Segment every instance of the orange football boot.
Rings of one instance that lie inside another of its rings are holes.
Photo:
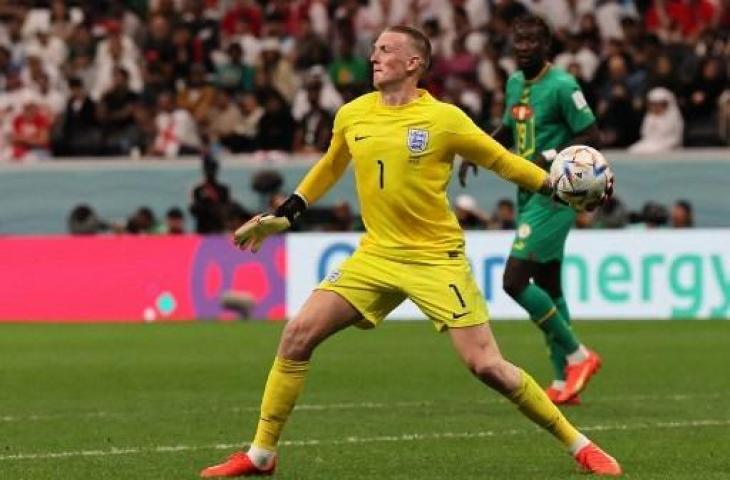
[[[602,450],[595,444],[591,442],[579,450],[574,457],[576,461],[585,472],[595,474],[601,476],[620,476],[623,472],[618,462],[611,456]]]
[[[565,387],[561,393],[557,397],[557,403],[564,403],[584,390],[592,376],[596,374],[600,368],[602,364],[601,358],[594,351],[589,351],[588,357],[584,361],[566,366],[566,382]]]
[[[237,452],[233,454],[223,463],[206,468],[199,475],[204,478],[219,477],[261,476],[268,476],[273,475],[276,467],[276,458],[268,469],[261,469],[254,465],[249,456],[243,452]]]
[[[582,403],[580,397],[576,395],[566,401],[560,402],[559,403],[558,398],[563,391],[552,387],[545,388],[545,393],[552,402],[557,405],[574,406],[580,405]]]

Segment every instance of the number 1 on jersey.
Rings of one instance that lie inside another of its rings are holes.
[[[377,160],[377,161],[379,168],[379,183],[380,189],[384,189],[384,162],[381,160]]]

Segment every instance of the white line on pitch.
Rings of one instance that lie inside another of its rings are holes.
[[[455,432],[413,433],[388,436],[361,437],[353,436],[335,440],[320,440],[312,439],[283,441],[278,445],[292,447],[325,445],[343,445],[388,442],[399,442],[450,439],[465,439],[486,438],[533,433],[541,430],[540,429],[514,429],[499,431],[491,430],[475,432]],[[147,447],[114,448],[107,450],[88,450],[57,452],[23,453],[4,455],[0,456],[0,461],[39,459],[55,459],[73,457],[89,457],[123,455],[146,453],[162,453],[205,450],[223,450],[240,449],[243,443],[233,443],[231,444],[194,445],[182,445]],[[659,429],[670,429],[730,426],[730,419],[706,419],[704,420],[647,423],[582,426],[578,428],[584,432],[598,431],[617,431]]]
[[[302,404],[295,407],[296,411],[358,410],[370,410],[394,408],[406,408],[429,407],[437,404],[437,402],[425,400],[424,401],[384,402],[358,402],[348,403]],[[593,404],[639,401],[690,401],[702,399],[730,398],[730,392],[725,393],[697,394],[643,395],[600,396],[590,399]],[[0,416],[0,422],[16,422],[61,420],[67,418],[82,418],[129,417],[139,412],[130,411],[124,412],[94,411],[96,412],[74,412],[50,414],[10,415]],[[260,406],[225,407],[219,410],[237,413],[244,412],[259,412]],[[507,401],[500,397],[482,399],[475,402],[470,402],[469,405],[503,403]],[[210,410],[196,409],[192,410],[186,409],[175,411],[180,414],[204,411],[209,413],[214,408]]]

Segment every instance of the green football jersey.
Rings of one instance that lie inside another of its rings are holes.
[[[560,68],[551,66],[533,81],[527,81],[520,70],[510,76],[507,82],[503,123],[511,128],[514,138],[514,148],[517,154],[527,159],[533,160],[537,153],[564,145],[578,133],[584,130],[595,122],[595,117],[574,77]],[[518,195],[518,210],[521,211],[535,203],[539,206],[547,206],[553,202],[543,196],[521,189]]]
[[[576,80],[562,69],[551,66],[533,81],[526,81],[521,70],[511,75],[507,83],[503,123],[511,128],[514,136],[514,148],[517,154],[534,162],[538,153],[565,145],[578,133],[586,129],[596,121]],[[546,196],[519,188],[517,201],[518,209],[516,237],[512,247],[511,256],[541,262],[562,260],[565,242],[576,215],[573,209],[555,202]]]

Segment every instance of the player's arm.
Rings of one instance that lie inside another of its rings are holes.
[[[512,131],[510,126],[502,123],[490,136],[507,149],[511,148],[513,141]],[[466,160],[462,160],[458,174],[459,181],[462,187],[466,187],[466,179],[470,169],[473,173],[476,177],[478,174],[478,168],[476,164]]]
[[[489,169],[502,178],[518,185],[526,189],[548,195],[552,193],[548,173],[530,161],[512,153],[494,139],[474,126],[474,131],[470,133],[457,133],[452,136],[452,146],[455,152],[476,165]]]
[[[234,243],[243,250],[250,250],[255,253],[268,236],[281,232],[289,228],[295,219],[311,204],[317,201],[334,185],[344,172],[351,158],[344,134],[341,130],[334,133],[329,148],[322,158],[311,168],[292,195],[272,213],[268,214],[258,215],[247,222],[234,233]]]

